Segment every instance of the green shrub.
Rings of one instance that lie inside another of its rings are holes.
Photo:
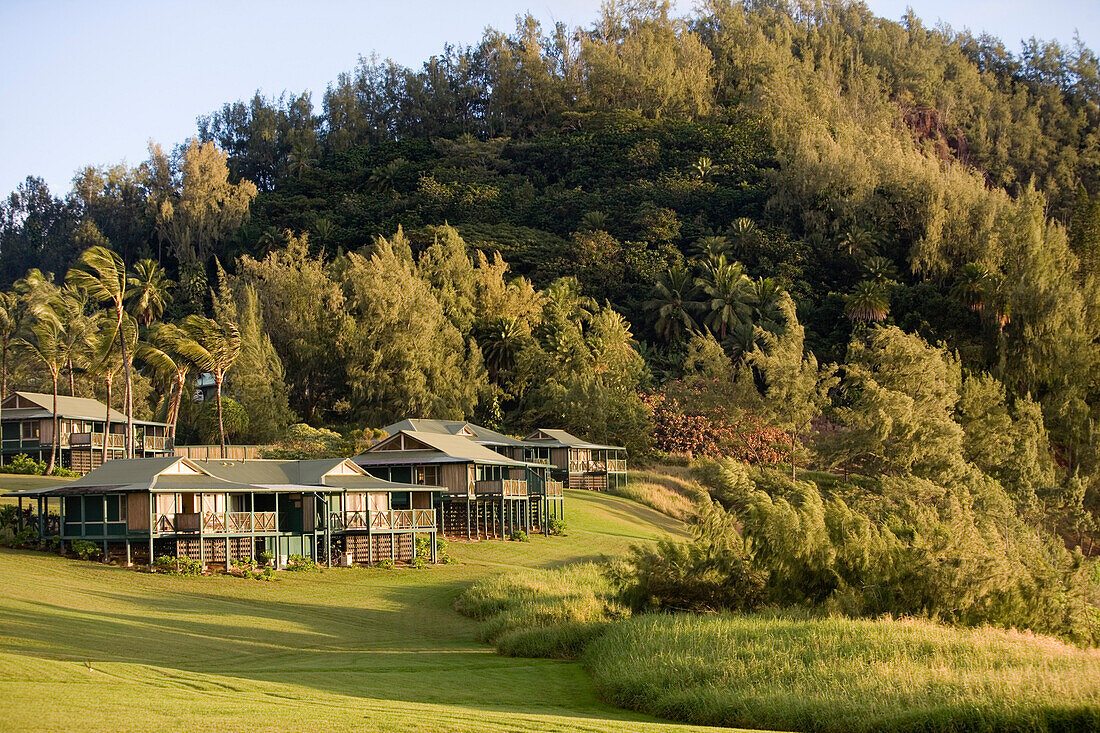
[[[199,561],[184,557],[162,556],[157,556],[151,568],[152,572],[174,575],[193,576],[198,576],[202,574],[202,565]]]
[[[431,561],[432,554],[431,541],[431,537],[420,535],[416,537],[415,550],[415,555],[412,563],[415,568],[422,569]]]
[[[311,571],[318,570],[318,564],[312,559],[299,554],[292,554],[287,558],[286,570],[291,571]]]
[[[46,470],[46,462],[37,460],[24,453],[20,453],[13,457],[7,463],[0,467],[0,473],[27,475],[43,475]]]
[[[1044,637],[992,629],[947,628],[922,620],[813,618],[803,614],[641,615],[616,623],[588,645],[583,658],[601,696],[610,703],[669,719],[696,724],[779,730],[812,730],[824,733],[869,733],[873,731],[1013,731],[1098,730],[1100,721],[1100,655]]]
[[[394,561],[390,558],[383,558],[375,563],[375,567],[382,569],[389,570],[393,570],[395,567]]]
[[[509,537],[510,541],[524,542],[529,542],[529,537],[525,530],[518,529],[512,531]]]
[[[448,550],[449,544],[445,538],[440,535],[436,535],[437,555],[437,562],[443,564],[451,564],[455,562],[454,558],[450,556]]]
[[[71,545],[73,553],[83,560],[93,560],[102,556],[102,548],[96,543],[84,540],[74,540]]]
[[[566,532],[566,524],[563,519],[556,517],[551,517],[548,524],[548,530],[549,534],[557,536],[565,536]]]
[[[55,466],[50,475],[56,477],[66,477],[71,478],[78,477],[80,474],[72,470],[59,466]]]
[[[272,562],[274,558],[274,554],[266,551],[258,554],[257,558],[260,564],[266,566]]]

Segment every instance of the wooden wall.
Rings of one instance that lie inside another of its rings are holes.
[[[130,493],[126,495],[127,505],[127,517],[128,529],[143,530],[148,530],[150,523],[150,512],[149,493],[144,492],[142,493]]]
[[[472,470],[472,464],[444,464],[441,468],[441,483],[446,489],[448,493],[464,495],[468,493],[470,484],[472,481],[470,474]]]

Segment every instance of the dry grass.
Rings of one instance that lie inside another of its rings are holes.
[[[677,466],[656,466],[647,469],[630,471],[627,486],[616,489],[609,489],[609,493],[636,501],[666,515],[682,521],[690,521],[696,514],[697,503],[708,498],[706,490],[691,478],[689,468]]]

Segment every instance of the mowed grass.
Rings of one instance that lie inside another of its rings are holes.
[[[569,491],[567,502],[568,537],[533,537],[530,543],[451,543],[458,564],[424,570],[334,569],[319,573],[282,573],[276,584],[225,577],[185,578],[146,574],[32,552],[0,550],[0,725],[0,730],[173,730],[209,728],[233,730],[520,730],[687,730],[615,708],[598,699],[588,674],[575,662],[501,657],[477,639],[476,623],[452,611],[454,600],[470,582],[516,567],[546,568],[620,552],[631,543],[657,535],[684,535],[683,526],[646,508],[615,497]]]
[[[603,697],[622,706],[677,720],[710,724],[829,732],[896,731],[1100,731],[1100,650],[1075,648],[1049,638],[991,629],[946,628],[918,620],[801,619],[779,616],[647,616],[636,616],[611,626],[587,647],[584,659]]]

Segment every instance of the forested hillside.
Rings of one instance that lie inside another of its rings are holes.
[[[237,440],[270,442],[299,420],[348,433],[407,416],[468,417],[515,432],[543,423],[629,447],[639,460],[654,450],[779,463],[885,478],[868,490],[898,497],[917,485],[948,527],[960,511],[1009,510],[1020,524],[980,524],[973,537],[1021,536],[1035,527],[1091,554],[1100,508],[1100,455],[1093,427],[1100,410],[1100,61],[1084,44],[1028,41],[1016,52],[1000,39],[927,27],[912,13],[900,23],[876,17],[860,4],[710,1],[688,18],[672,17],[663,2],[614,3],[589,28],[544,27],[527,16],[509,33],[489,29],[477,46],[450,46],[415,70],[367,56],[315,98],[309,92],[234,102],[199,119],[196,137],[169,153],[154,145],[144,165],[81,169],[64,196],[31,177],[0,206],[0,276],[20,300],[55,272],[57,281],[87,246],[109,246],[128,264],[151,258],[176,282],[163,319],[201,313],[240,326],[243,355],[227,376]],[[182,387],[139,359],[135,411],[169,410]],[[50,375],[29,356],[12,361],[14,383],[46,388]],[[201,414],[185,399],[180,408],[180,438],[211,439]],[[103,395],[93,362],[68,364],[75,391]],[[1077,572],[1072,555],[1056,553],[1055,572]],[[1021,568],[1042,556],[1034,544]],[[867,508],[867,522],[891,521]]]

